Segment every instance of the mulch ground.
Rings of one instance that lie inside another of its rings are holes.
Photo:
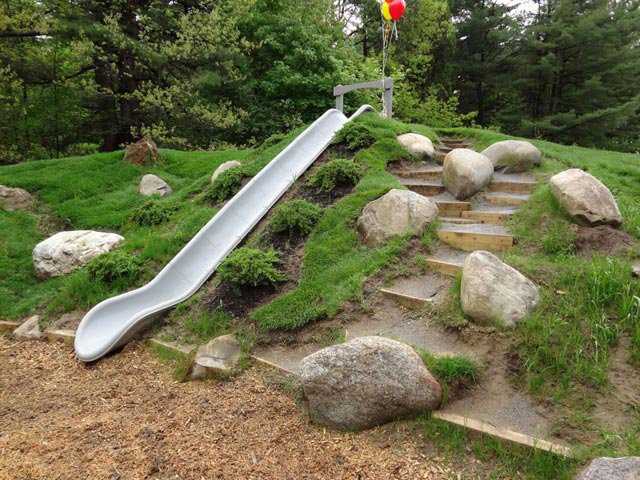
[[[88,367],[77,362],[68,346],[41,342],[17,342],[0,336],[0,479],[22,480],[89,479],[152,479],[156,480],[197,479],[438,479],[460,478],[451,464],[429,449],[410,423],[397,423],[358,434],[329,431],[311,424],[292,398],[270,379],[271,371],[256,366],[230,382],[175,382],[166,366],[160,364],[147,349],[135,344],[116,355]]]

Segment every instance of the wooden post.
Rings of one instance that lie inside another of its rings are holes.
[[[363,89],[383,89],[384,93],[383,100],[383,115],[387,118],[392,118],[393,110],[392,106],[393,88],[393,78],[387,77],[383,80],[379,80],[370,82],[366,82],[343,86],[342,84],[335,87],[333,93],[336,98],[336,109],[344,112],[344,94],[353,91]]]
[[[340,95],[336,97],[336,109],[340,111],[340,112],[344,112],[344,95]]]

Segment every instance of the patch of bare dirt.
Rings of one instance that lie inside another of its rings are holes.
[[[589,257],[597,253],[603,253],[609,255],[623,255],[633,251],[636,245],[636,241],[632,236],[625,232],[605,225],[594,227],[587,227],[577,226],[575,245],[578,254]]]
[[[430,444],[426,444],[413,423],[396,423],[357,434],[330,431],[314,426],[299,411],[293,399],[264,378],[264,369],[255,368],[226,383],[195,382],[182,384],[173,381],[166,370],[145,350],[135,345],[92,366],[83,366],[76,361],[68,347],[38,342],[18,343],[3,337],[0,341],[0,449],[0,479],[60,480],[169,479],[419,479],[480,478],[490,478],[491,468],[463,455],[451,460],[438,457]]]

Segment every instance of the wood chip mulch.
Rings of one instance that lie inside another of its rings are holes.
[[[0,336],[0,479],[22,480],[91,479],[123,480],[128,479],[180,480],[195,479],[460,479],[449,462],[426,450],[423,442],[408,423],[398,423],[358,434],[329,431],[311,424],[292,399],[265,377],[271,372],[253,367],[234,380],[226,383],[194,382],[181,384],[173,381],[167,367],[162,365],[143,347],[135,345],[92,366],[85,366],[76,361],[68,346],[39,342],[17,342]]]

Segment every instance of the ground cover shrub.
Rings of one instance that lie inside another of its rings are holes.
[[[358,122],[349,122],[342,127],[335,136],[334,144],[345,144],[351,151],[359,150],[371,146],[376,140],[376,136],[366,124]]]
[[[272,250],[262,250],[246,247],[237,250],[230,255],[219,268],[220,279],[236,287],[253,287],[274,285],[278,283],[286,280],[286,275],[278,269],[280,261],[279,257],[276,251]]]
[[[163,202],[157,199],[152,199],[147,201],[132,212],[130,219],[132,222],[140,226],[154,226],[162,224],[168,221],[177,210],[178,206],[173,203]]]
[[[356,185],[362,176],[362,171],[361,167],[352,161],[344,159],[335,159],[321,166],[309,180],[309,184],[313,187],[324,192],[331,192],[338,186],[345,186]]]
[[[214,204],[228,200],[236,194],[242,187],[242,181],[245,175],[242,167],[227,170],[219,175],[213,183],[206,188],[204,195],[205,199],[211,203]]]
[[[143,262],[140,258],[122,250],[116,250],[116,251],[101,255],[95,258],[87,265],[87,269],[92,279],[109,283],[121,280],[133,281],[140,275]]]
[[[322,209],[318,206],[310,202],[303,200],[293,200],[283,204],[277,208],[269,225],[270,230],[275,233],[285,233],[291,236],[296,235],[305,236],[309,234],[320,218],[322,214]]]

